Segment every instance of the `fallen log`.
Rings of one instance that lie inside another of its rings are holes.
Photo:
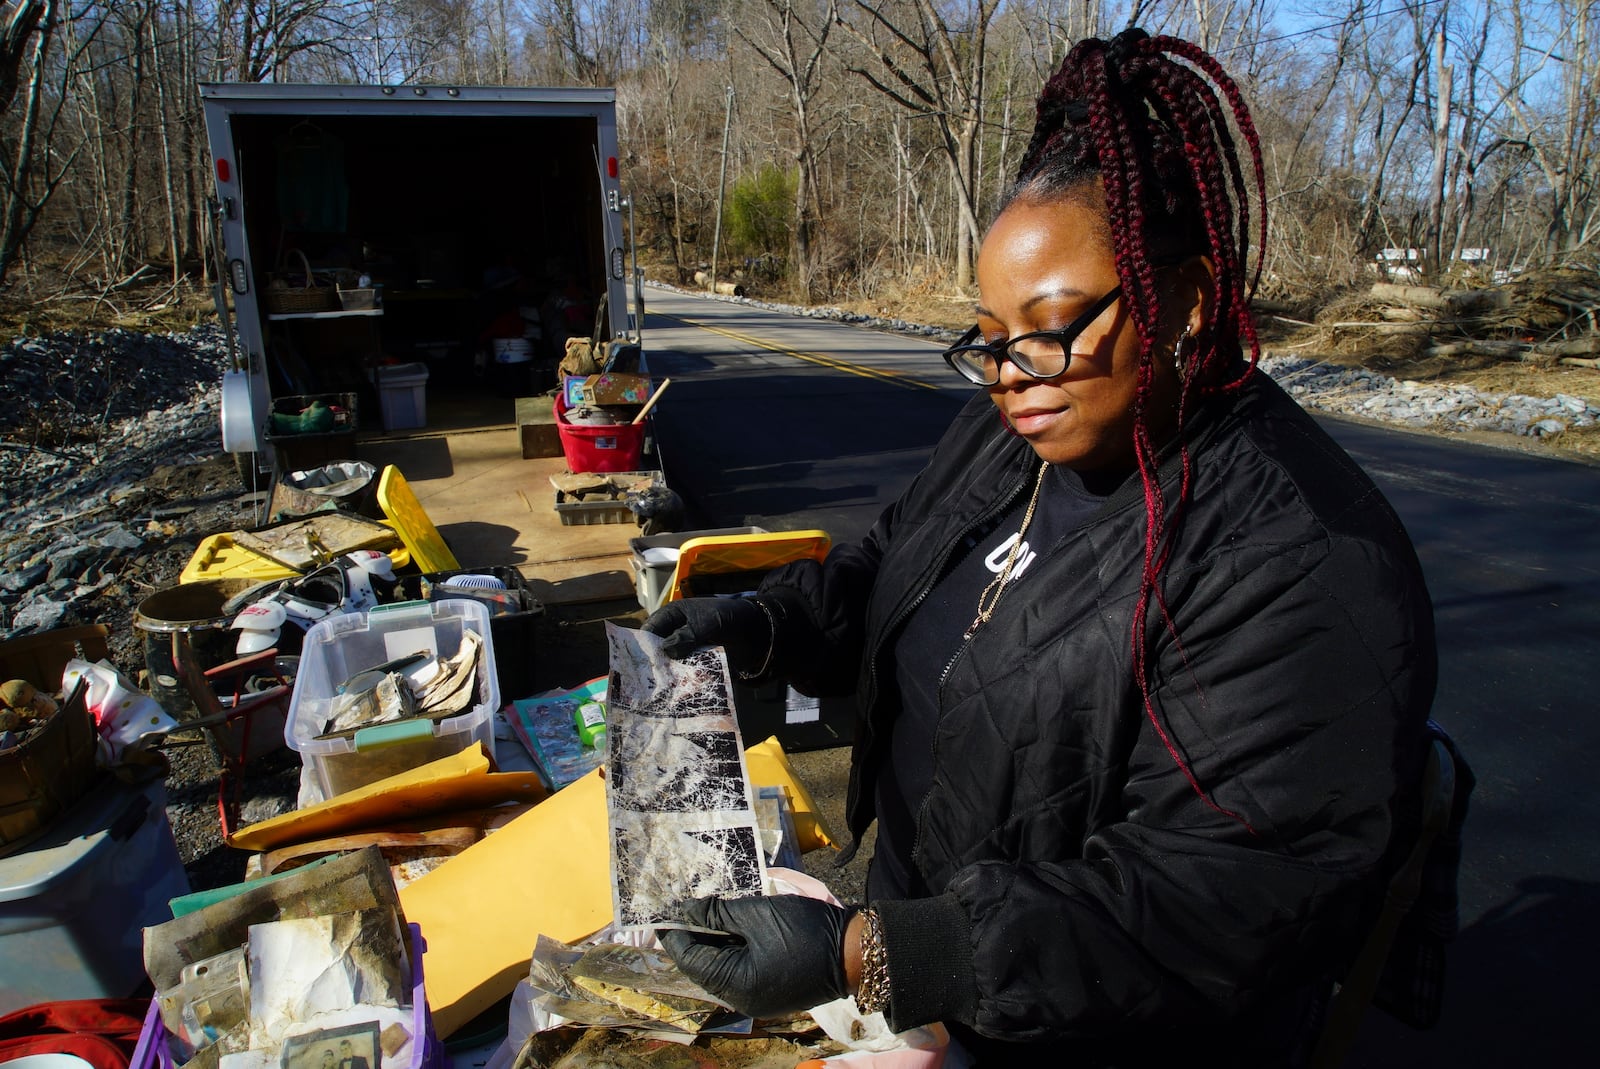
[[[1600,354],[1600,336],[1561,341],[1538,343],[1533,346],[1535,351],[1545,354],[1564,357],[1580,357]]]
[[[1511,293],[1503,290],[1446,290],[1436,287],[1410,286],[1391,283],[1374,283],[1369,290],[1370,294],[1375,300],[1396,302],[1400,304],[1435,311],[1442,311],[1454,317],[1470,312],[1510,307]]]
[[[1324,325],[1334,330],[1351,329],[1364,329],[1380,334],[1406,335],[1425,334],[1431,329],[1429,323],[1401,323],[1366,321],[1343,321]]]
[[[1482,356],[1499,358],[1506,357],[1520,357],[1533,347],[1525,343],[1510,341],[1482,340],[1466,340],[1435,345],[1422,350],[1425,357],[1435,357]]]
[[[699,286],[709,289],[718,294],[742,297],[746,295],[746,291],[742,284],[730,282],[718,282],[712,285],[710,275],[704,271],[696,271],[693,276],[694,282]]]
[[[1600,370],[1600,358],[1561,357],[1556,362],[1561,365]]]

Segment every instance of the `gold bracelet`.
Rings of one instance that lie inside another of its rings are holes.
[[[863,926],[860,940],[861,952],[861,978],[854,999],[858,1010],[864,1015],[883,1011],[888,1007],[890,999],[890,986],[886,952],[880,920],[875,909],[866,908],[861,911]]]

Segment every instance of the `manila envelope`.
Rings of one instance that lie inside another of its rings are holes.
[[[613,920],[608,823],[604,784],[596,770],[569,785],[529,811],[399,891],[406,919],[419,924],[426,944],[425,981],[432,1016],[440,1037],[447,1037],[513,989],[527,973],[533,949],[541,933],[570,944],[592,934]],[[773,759],[782,752],[774,738],[746,751],[764,759],[750,762],[751,785],[787,787],[792,798],[811,801],[785,761]],[[826,832],[814,821],[813,836],[826,841]]]
[[[475,743],[456,754],[349,791],[312,806],[238,829],[229,840],[229,845],[244,850],[268,850],[354,832],[365,831],[458,810],[477,809],[509,801],[540,802],[548,794],[536,772],[495,773],[482,743]]]

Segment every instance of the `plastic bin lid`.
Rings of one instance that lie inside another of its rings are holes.
[[[381,365],[376,368],[376,373],[380,382],[387,380],[411,380],[426,381],[429,373],[427,365],[421,362],[408,363],[389,365]]]
[[[425,573],[460,570],[461,566],[445,542],[398,468],[388,464],[380,475],[377,497],[380,506],[395,528],[419,569]]]
[[[151,788],[161,789],[159,779],[141,788],[128,786],[108,777],[99,787],[84,796],[52,825],[46,834],[25,850],[0,859],[0,903],[37,898],[78,877],[79,871],[97,855],[113,847],[114,841],[124,841],[143,824],[153,806],[162,803],[150,796]]]

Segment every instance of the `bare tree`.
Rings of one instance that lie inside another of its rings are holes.
[[[838,23],[857,44],[862,56],[846,61],[849,69],[910,115],[930,120],[938,135],[952,184],[957,227],[954,242],[956,282],[964,286],[971,282],[974,254],[981,235],[977,211],[980,183],[977,162],[977,143],[985,111],[984,81],[989,27],[999,6],[998,0],[975,0],[963,5],[937,5],[928,0],[912,0],[908,3],[853,1],[860,19],[837,18]],[[959,21],[946,18],[947,8]]]
[[[809,302],[812,296],[813,273],[812,248],[813,230],[820,213],[817,184],[818,137],[812,104],[821,86],[824,62],[837,8],[834,0],[817,4],[794,0],[756,0],[740,10],[746,17],[734,21],[734,33],[785,82],[793,110],[790,152],[797,174],[791,241],[796,283],[802,299]]]
[[[1511,4],[1512,48],[1537,55],[1537,66],[1557,65],[1559,92],[1544,109],[1514,93],[1507,102],[1520,140],[1526,143],[1545,184],[1546,226],[1543,254],[1552,259],[1566,258],[1600,240],[1600,207],[1596,195],[1600,188],[1600,78],[1595,69],[1600,60],[1600,7],[1591,0],[1563,0],[1550,6],[1556,24],[1542,48],[1531,41],[1527,19],[1521,6]]]
[[[0,191],[5,197],[0,209],[0,283],[8,278],[38,220],[53,197],[74,172],[79,147],[57,146],[56,139],[67,87],[81,71],[82,60],[104,22],[80,18],[79,37],[70,43],[60,61],[53,61],[52,52],[59,26],[57,0],[47,0],[27,39],[30,45],[18,71],[18,91],[23,97],[21,109],[7,109],[7,133],[0,154]]]

